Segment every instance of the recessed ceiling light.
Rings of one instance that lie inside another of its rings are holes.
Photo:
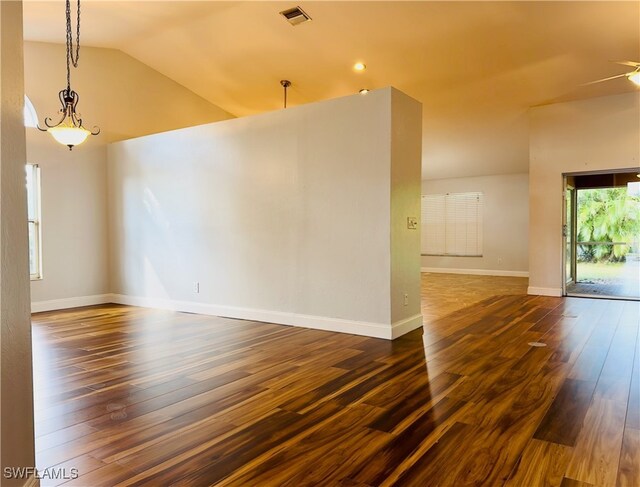
[[[356,71],[363,71],[366,69],[366,65],[365,64],[361,62],[357,62],[356,64],[355,62],[353,69]]]
[[[366,94],[371,90],[364,88],[359,90],[359,94],[363,94],[362,95]]]

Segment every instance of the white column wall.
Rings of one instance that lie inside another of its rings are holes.
[[[403,121],[403,110],[413,121],[421,106],[406,96],[402,106],[395,104],[392,118],[393,88],[288,109],[129,140],[109,146],[109,198],[112,290],[120,302],[180,309],[391,338],[422,324],[419,312],[419,253],[411,238],[393,248],[393,253],[416,253],[411,261],[415,275],[396,284],[403,289],[392,289],[391,223],[401,220],[406,231],[419,238],[419,232],[406,230],[406,207],[392,214],[392,170],[402,171],[403,165],[411,168],[407,177],[417,206],[419,204],[420,173],[419,172],[420,128],[402,132],[403,142],[415,148],[406,154],[398,151],[392,165],[392,123]],[[412,295],[406,313],[393,313],[390,296]]]

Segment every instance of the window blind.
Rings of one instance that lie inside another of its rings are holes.
[[[483,194],[478,192],[471,192],[467,193],[458,193],[427,195],[422,195],[422,255],[482,256],[482,248]]]

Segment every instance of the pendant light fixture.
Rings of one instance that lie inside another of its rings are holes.
[[[38,126],[38,130],[49,132],[54,138],[58,142],[69,147],[69,150],[85,141],[89,135],[97,135],[101,132],[97,126],[91,131],[84,127],[80,114],[76,111],[79,100],[79,95],[71,89],[71,65],[77,69],[79,59],[80,43],[80,0],[77,0],[77,24],[75,53],[71,21],[71,9],[70,0],[66,0],[66,51],[67,87],[59,92],[59,98],[62,106],[60,110],[61,117],[57,123],[53,123],[51,118],[47,117],[44,121],[46,128]]]
[[[287,91],[290,86],[291,86],[291,82],[288,80],[281,80],[280,83],[284,90],[284,107],[286,110],[287,106]]]

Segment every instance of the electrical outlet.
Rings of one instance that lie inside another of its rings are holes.
[[[404,293],[404,306],[408,306],[409,302],[409,295],[406,293]]]
[[[193,291],[195,294],[199,294],[200,292],[200,283],[198,282],[194,282],[193,285]]]
[[[416,230],[418,227],[418,219],[415,217],[407,217],[407,228],[412,230]]]

